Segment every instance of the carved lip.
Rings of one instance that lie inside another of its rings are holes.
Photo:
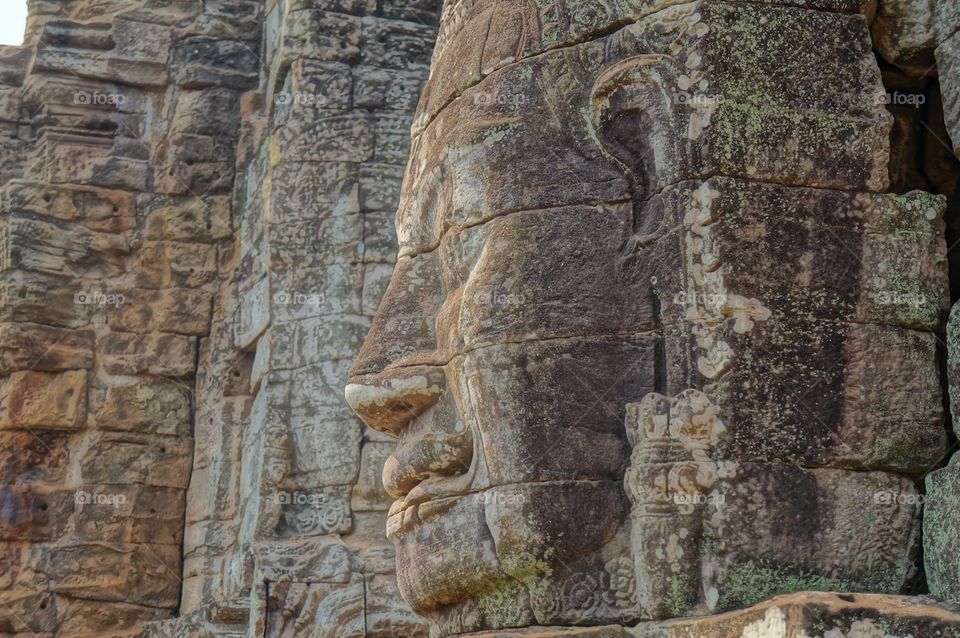
[[[463,499],[467,495],[460,495],[435,498],[431,498],[422,491],[418,493],[420,486],[416,487],[406,498],[399,499],[392,504],[388,513],[386,528],[387,538],[395,541],[407,534],[420,524],[432,522],[448,511]]]
[[[394,502],[389,509],[387,520],[387,536],[393,541],[408,533],[419,524],[432,522],[471,494],[474,481],[474,473],[472,468],[467,474],[451,477],[431,477],[420,482],[405,495]]]

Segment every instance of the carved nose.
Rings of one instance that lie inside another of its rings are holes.
[[[402,374],[374,375],[362,381],[348,384],[345,389],[346,400],[353,410],[372,428],[397,436],[415,418],[437,403],[443,394],[445,386],[445,376],[442,368],[419,366]]]

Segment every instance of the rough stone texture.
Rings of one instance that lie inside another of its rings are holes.
[[[378,482],[387,442],[353,415],[342,395],[350,360],[358,350],[390,273],[397,251],[392,219],[407,153],[412,112],[427,72],[439,15],[440,2],[388,3],[297,2],[265,3],[262,18],[264,50],[257,89],[229,102],[222,95],[244,78],[243,67],[222,69],[216,59],[237,66],[244,56],[228,42],[196,37],[176,51],[172,73],[188,85],[216,83],[215,96],[195,95],[180,108],[184,136],[239,131],[240,149],[232,201],[214,218],[190,217],[171,209],[168,198],[149,203],[158,224],[150,238],[158,253],[184,262],[184,267],[165,271],[149,266],[145,271],[183,289],[186,275],[216,279],[214,298],[146,295],[142,307],[163,308],[163,312],[115,314],[117,321],[150,325],[159,318],[180,334],[205,336],[207,327],[179,317],[180,311],[212,302],[213,319],[200,349],[194,416],[195,452],[185,517],[183,583],[178,620],[151,626],[147,636],[222,635],[248,631],[268,637],[305,636],[425,636],[425,625],[401,600],[394,581],[393,550],[383,531],[390,500]],[[209,263],[195,246],[181,253],[184,239],[227,237],[230,245]],[[183,141],[171,147],[169,165],[207,183],[220,169],[199,171],[176,155],[195,146]],[[119,413],[119,397],[102,399],[103,412]],[[215,612],[219,604],[244,611],[225,618]],[[176,394],[162,394],[170,412],[177,412]],[[138,419],[136,411],[122,415],[124,424]],[[125,393],[143,396],[133,385]]]
[[[0,49],[0,578],[0,634],[18,636],[218,636],[410,638],[455,635],[619,638],[956,637],[960,616],[927,600],[891,595],[929,590],[942,599],[959,601],[957,465],[937,470],[954,438],[944,430],[941,334],[951,274],[958,292],[960,172],[948,134],[960,140],[960,16],[953,2],[849,0],[403,0],[32,0],[25,44]],[[959,393],[958,324],[952,323],[947,381]]]
[[[31,21],[24,47],[3,49],[3,69],[16,62],[21,73],[2,75],[3,180],[0,189],[4,322],[0,331],[0,369],[2,373],[3,483],[6,599],[1,631],[64,636],[135,635],[146,622],[173,617],[179,602],[182,566],[183,516],[193,454],[192,414],[198,340],[209,332],[213,283],[173,252],[154,249],[176,234],[190,215],[199,226],[230,219],[215,202],[229,193],[229,185],[172,189],[160,163],[182,127],[200,130],[211,113],[188,108],[193,94],[168,73],[174,47],[202,23],[202,8],[181,3],[154,9],[137,2],[90,3],[72,2],[31,2]],[[218,228],[217,233],[190,233],[195,253],[210,255],[211,270],[231,230]],[[218,133],[220,160],[232,165],[236,131]],[[238,111],[225,101],[224,113]]]
[[[304,621],[336,630],[341,598],[360,636],[422,636],[424,624],[405,607],[394,584],[392,550],[382,528],[389,499],[375,479],[386,453],[384,439],[353,416],[340,391],[397,253],[391,219],[407,154],[410,122],[436,36],[440,3],[418,1],[379,9],[376,2],[186,2],[32,1],[25,45],[0,50],[0,375],[1,531],[8,548],[0,633],[76,636],[235,635],[255,630],[270,636],[301,635]],[[322,44],[296,41],[306,15],[317,24],[342,26]],[[330,56],[339,38],[355,47],[353,57]],[[290,616],[295,607],[311,617]]]
[[[956,3],[937,0],[879,0],[877,14],[872,26],[872,32],[876,49],[886,60],[916,75],[926,75],[936,71],[938,62],[935,58],[935,50],[960,29],[960,7]]]
[[[805,6],[710,1],[671,6],[654,3],[501,3],[449,2],[413,130],[413,145],[396,218],[401,256],[345,390],[351,405],[373,427],[398,437],[397,448],[384,464],[384,486],[397,501],[388,513],[388,533],[397,543],[398,584],[404,597],[440,637],[527,626],[618,625],[743,608],[775,595],[804,590],[907,592],[916,586],[922,497],[913,483],[939,464],[947,451],[936,340],[949,304],[943,199],[917,191],[893,196],[891,167],[893,115],[878,97],[885,93],[865,17]],[[715,635],[740,635],[731,624]]]

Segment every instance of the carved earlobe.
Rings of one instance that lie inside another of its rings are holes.
[[[659,219],[645,219],[639,207],[670,178],[671,169],[667,164],[683,150],[676,148],[680,141],[674,130],[672,96],[675,92],[677,74],[674,69],[676,63],[671,57],[660,55],[642,55],[626,59],[605,70],[596,80],[591,93],[591,125],[596,142],[602,152],[624,172],[632,187],[634,206],[634,228],[638,234],[632,245],[645,243],[659,235]]]

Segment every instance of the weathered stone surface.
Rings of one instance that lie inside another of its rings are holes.
[[[99,542],[95,543],[60,547],[37,548],[37,569],[50,576],[54,592],[86,599],[170,606],[176,603],[179,590],[179,578],[175,570],[179,563],[179,545],[114,544]]]
[[[56,371],[76,369],[89,369],[93,364],[93,333],[89,331],[75,331],[35,324],[17,324],[5,323],[0,325],[0,373],[7,374],[19,370]]]
[[[363,583],[358,583],[344,585],[293,583],[280,583],[272,587],[267,604],[266,631],[264,635],[270,638],[285,638],[307,634],[313,638],[361,638],[368,635],[365,630],[364,595]]]
[[[960,16],[957,17],[958,32],[939,46],[936,50],[936,62],[940,73],[943,95],[944,117],[955,154],[960,155]]]
[[[808,594],[729,615],[651,623],[648,618],[716,613],[803,588],[894,592],[924,587],[917,565],[921,500],[913,481],[937,466],[946,451],[938,338],[948,300],[942,201],[909,188],[951,193],[951,176],[929,149],[942,134],[933,85],[929,110],[887,110],[874,49],[909,69],[938,47],[948,124],[954,123],[953,6],[847,0],[448,1],[442,21],[440,0],[208,0],[204,3],[36,0],[24,47],[0,52],[0,389],[0,585],[0,633],[52,636],[447,636],[809,636],[836,638],[883,633],[941,637],[957,619],[911,600]],[[929,584],[949,592],[952,502],[949,468],[930,475]],[[365,430],[349,406],[380,431]]]
[[[3,185],[0,195],[0,206],[5,213],[25,213],[47,216],[69,222],[78,222],[94,232],[120,233],[131,229],[133,225],[134,201],[132,195],[126,192],[16,180],[12,180]]]
[[[476,2],[448,6],[417,118],[397,216],[400,258],[346,388],[347,399],[370,426],[398,437],[398,447],[384,463],[384,483],[395,502],[386,526],[397,547],[399,591],[439,636],[534,625],[631,624],[646,618],[706,614],[750,605],[778,593],[814,588],[899,593],[915,584],[921,498],[906,475],[922,476],[946,453],[936,340],[948,302],[942,201],[922,193],[888,196],[891,118],[877,96],[884,92],[863,16],[782,6],[716,1],[667,8],[651,3],[551,3],[545,6]],[[833,41],[851,42],[842,61],[825,52]],[[375,138],[393,139],[388,122]]]
[[[0,456],[3,460],[0,470],[0,477],[3,485],[28,484],[32,483],[61,484],[65,481],[74,442],[66,433],[53,431],[34,432],[24,431],[2,431],[0,435]]]
[[[865,594],[825,593],[804,593],[781,597],[745,610],[700,620],[681,620],[660,624],[642,625],[632,633],[640,638],[700,638],[783,637],[795,635],[814,635],[826,638],[854,638],[860,636],[894,636],[901,638],[912,636],[929,636],[933,638],[949,638],[956,630],[960,617],[955,610],[939,606],[929,599]]]
[[[5,269],[17,268],[51,275],[94,278],[115,276],[121,273],[121,257],[129,251],[126,240],[121,236],[90,232],[79,228],[69,230],[54,224],[17,215],[5,216],[0,232],[3,248],[0,260]]]
[[[0,404],[0,421],[5,427],[35,429],[76,429],[85,425],[87,408],[87,371],[80,370],[56,374],[37,372],[18,372],[11,374],[4,389],[4,399]]]
[[[257,545],[254,550],[258,578],[274,583],[285,582],[320,582],[348,584],[351,569],[347,550],[341,543],[323,539],[305,539],[298,541],[276,542],[264,542]]]
[[[941,599],[956,603],[960,602],[960,571],[954,558],[960,536],[956,532],[960,519],[960,504],[957,499],[959,479],[956,463],[947,467],[931,473],[926,480],[926,488],[925,513],[923,525],[924,541],[924,558],[925,570],[931,594]],[[951,389],[957,388],[956,384],[951,384]]]
[[[76,503],[76,514],[74,518],[76,538],[84,542],[139,543],[162,545],[181,545],[183,530],[182,524],[185,496],[182,490],[159,487],[107,485],[83,485],[73,496]]]
[[[212,282],[215,277],[216,265],[216,250],[205,244],[189,243],[165,239],[160,241],[147,241],[139,252],[139,259],[135,267],[135,285],[146,288],[157,289],[171,287],[193,288]]]
[[[190,375],[195,371],[196,343],[194,338],[181,335],[158,333],[142,335],[134,333],[119,332],[110,334],[102,340],[101,348],[104,367],[112,374],[133,374],[144,373],[163,376],[182,377]]]
[[[184,40],[178,45],[174,54],[172,69],[172,77],[177,84],[186,88],[201,88],[207,86],[221,86],[234,89],[250,88],[256,80],[259,63],[255,43],[238,41],[234,39],[220,39],[198,36]]]
[[[106,301],[107,297],[91,298],[88,283],[77,280],[20,271],[8,271],[0,274],[0,319],[4,323],[18,324],[42,322],[50,326],[65,328],[81,328],[89,324],[91,317],[101,307],[99,301]],[[76,303],[87,299],[92,303]]]
[[[83,483],[114,485],[145,485],[186,489],[189,481],[189,469],[192,459],[192,439],[128,433],[98,432],[90,435],[79,462],[79,474]]]
[[[880,0],[878,14],[872,25],[872,34],[876,48],[886,60],[915,75],[927,75],[935,71],[937,64],[934,55],[936,48],[960,29],[960,8],[949,2],[929,2],[925,0]]]
[[[210,293],[201,290],[172,288],[163,290],[120,290],[116,293],[123,296],[123,303],[114,305],[108,309],[108,323],[111,328],[120,332],[150,333],[155,331],[174,334],[204,336],[209,332],[209,323],[212,310],[212,299]]]
[[[120,430],[163,435],[188,436],[191,431],[191,406],[190,388],[179,382],[158,378],[136,378],[103,388],[94,388],[91,392],[91,406],[98,428],[106,430]]]

